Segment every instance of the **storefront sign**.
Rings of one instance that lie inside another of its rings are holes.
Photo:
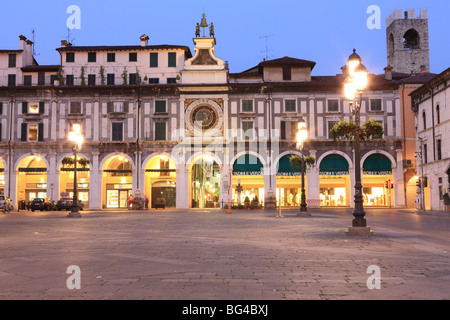
[[[391,175],[392,173],[392,171],[363,171],[363,174],[366,175]]]
[[[114,184],[114,189],[132,189],[132,184]]]
[[[264,174],[260,171],[233,171],[233,175],[262,175]]]
[[[348,175],[349,173],[349,171],[322,171],[322,170],[318,173],[321,175],[330,175],[334,176],[341,175]]]

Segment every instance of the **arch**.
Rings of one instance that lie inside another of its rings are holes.
[[[289,150],[281,153],[276,157],[273,163],[273,165],[276,173],[280,159],[287,155],[292,154],[293,154],[297,155],[301,157],[302,155],[302,153],[296,150]]]
[[[135,164],[131,157],[128,154],[117,152],[113,153],[112,153],[105,155],[100,163],[99,168],[100,172],[104,168],[105,164],[109,165],[112,159],[116,156],[122,156],[126,158],[130,162],[133,172],[136,168],[135,169]]]
[[[258,158],[261,163],[262,163],[264,169],[265,168],[267,167],[267,163],[261,155],[254,151],[243,151],[238,153],[231,159],[230,164],[231,167],[239,157],[240,158],[243,155],[247,154],[252,155]]]
[[[395,169],[397,166],[396,162],[393,156],[389,153],[383,150],[374,150],[365,154],[361,159],[360,163],[363,165],[365,161],[370,155],[377,154],[377,153],[385,155],[390,160],[392,165],[392,169]]]
[[[332,150],[324,153],[316,160],[316,164],[320,169],[320,165],[323,159],[327,156],[331,154],[337,154],[345,158],[349,166],[349,170],[353,168],[353,163],[350,157],[345,153],[341,151],[337,150]]]
[[[404,33],[403,38],[403,48],[407,50],[420,49],[420,36],[418,32],[413,28],[411,28]]]
[[[146,156],[142,162],[141,171],[145,171],[145,169],[149,163],[149,161],[158,156],[165,156],[169,158],[174,162],[176,168],[177,166],[178,168],[178,164],[176,160],[176,159],[173,158],[171,153],[165,152],[154,152]]]
[[[218,156],[214,153],[208,152],[196,152],[188,158],[188,160],[185,165],[186,165],[186,170],[189,170],[194,163],[199,159],[203,157],[209,157],[213,158],[216,163],[222,168],[223,163],[222,162]]]
[[[18,167],[20,163],[20,162],[28,157],[38,157],[42,160],[43,160],[45,164],[47,169],[50,167],[50,166],[47,159],[43,156],[41,154],[31,153],[27,153],[22,155],[16,160],[14,168],[16,172]],[[29,166],[29,163],[28,164]]]

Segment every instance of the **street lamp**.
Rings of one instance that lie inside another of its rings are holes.
[[[306,198],[305,194],[304,183],[304,170],[305,172],[304,161],[303,148],[304,142],[307,138],[307,132],[306,123],[303,118],[298,122],[297,141],[297,147],[301,152],[301,199],[300,212],[306,212],[307,210]]]
[[[74,144],[73,148],[74,156],[74,180],[73,197],[73,201],[71,211],[67,216],[72,218],[75,217],[81,217],[78,206],[77,185],[77,153],[80,151],[84,138],[81,132],[81,124],[73,124],[72,129],[69,133],[69,141]]]
[[[345,96],[349,101],[352,112],[354,116],[357,129],[354,140],[354,152],[355,158],[354,162],[355,174],[355,189],[354,202],[355,206],[353,214],[354,218],[352,222],[352,229],[349,228],[347,234],[370,235],[370,232],[365,217],[364,219],[365,213],[363,206],[362,184],[361,180],[360,147],[360,113],[362,93],[366,89],[368,82],[368,71],[362,63],[362,60],[355,49],[348,59],[348,76],[344,85],[344,92]]]

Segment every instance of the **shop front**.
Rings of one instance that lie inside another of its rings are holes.
[[[370,155],[364,160],[363,167],[363,197],[364,201],[363,205],[369,207],[394,207],[394,190],[395,186],[393,182],[394,181],[392,171],[392,163],[388,157],[380,153],[375,153]]]
[[[289,207],[300,206],[301,200],[301,167],[292,165],[290,159],[293,154],[289,154],[282,157],[279,161],[276,179],[277,188],[276,192],[277,206],[280,201],[280,193],[281,195],[281,205]],[[307,185],[306,168],[305,170],[305,175],[304,184],[306,199],[308,199],[307,194]]]
[[[38,156],[28,156],[21,160],[18,165],[17,170],[17,199],[20,203],[20,201],[30,202],[36,198],[47,198],[47,167],[43,159]]]
[[[145,167],[145,180],[144,195],[150,200],[149,206],[154,208],[156,204],[163,204],[167,207],[176,207],[176,171],[175,162],[169,157],[165,155],[159,155],[151,158],[147,163]]]
[[[132,167],[129,159],[123,156],[113,156],[105,161],[102,171],[102,190],[104,190],[102,200],[102,207],[108,209],[116,208],[123,209],[128,207],[128,197],[132,195]]]
[[[220,196],[220,166],[212,157],[204,155],[194,160],[190,168],[190,184],[191,208],[219,208],[220,206],[219,200]]]
[[[77,157],[77,194],[78,200],[84,204],[84,209],[89,209],[89,195],[90,175],[89,160],[82,157]],[[67,193],[70,198],[73,198],[74,182],[74,156],[70,156],[62,159],[59,175],[59,183],[60,189],[58,194]]]
[[[246,201],[262,203],[264,202],[264,183],[263,166],[260,160],[255,155],[245,154],[236,159],[233,164],[232,179],[232,201],[234,205],[242,204],[243,206]],[[237,187],[241,186],[241,190],[239,193]]]
[[[320,195],[320,205],[323,207],[330,207],[349,206],[350,194],[350,184],[349,165],[346,159],[342,156],[338,154],[330,154],[325,157],[322,160],[319,167]]]

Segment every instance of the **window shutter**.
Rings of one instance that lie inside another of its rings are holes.
[[[123,111],[124,113],[128,113],[129,109],[129,103],[125,102],[123,104]]]
[[[44,141],[43,128],[43,123],[39,123],[38,126],[38,141]]]
[[[166,113],[166,101],[164,100],[159,100],[155,101],[155,113]]]
[[[176,67],[176,53],[174,52],[169,52],[168,55],[168,67]]]
[[[0,102],[0,115],[4,114],[3,113],[3,102]]]
[[[156,122],[155,125],[155,140],[158,140],[162,141],[166,140],[166,123],[164,122]]]
[[[28,132],[27,123],[22,123],[21,128],[21,141],[27,141],[27,136]]]
[[[2,125],[0,122],[0,141],[2,141]]]
[[[286,123],[285,121],[281,121],[280,132],[280,139],[282,140],[286,140]]]
[[[39,112],[40,114],[44,114],[45,110],[45,104],[42,100],[40,103],[39,101]]]
[[[24,102],[26,101],[22,102],[22,114],[27,114],[28,112],[28,102]]]
[[[113,111],[113,102],[107,102],[107,113],[112,113]]]
[[[158,67],[158,53],[150,53],[150,67]]]

